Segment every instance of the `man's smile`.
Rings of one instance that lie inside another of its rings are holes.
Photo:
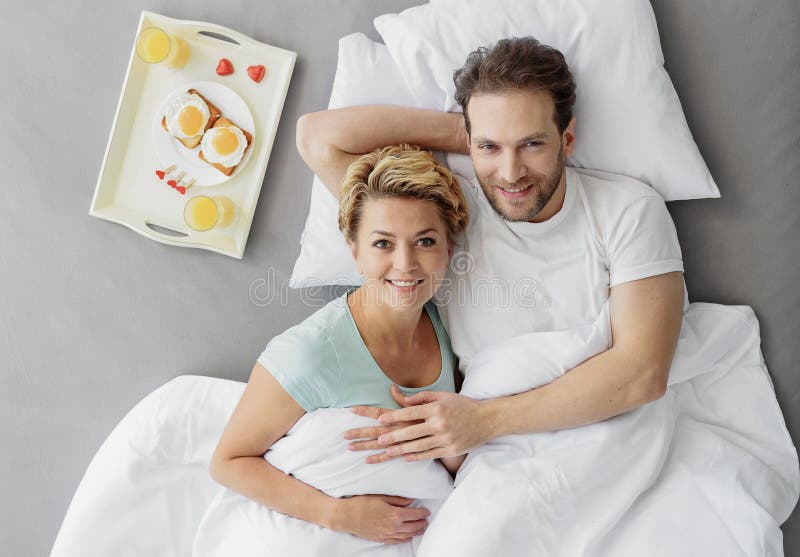
[[[509,199],[519,199],[526,196],[531,190],[533,184],[530,184],[526,186],[520,186],[516,185],[512,186],[497,186],[497,188],[503,196]]]

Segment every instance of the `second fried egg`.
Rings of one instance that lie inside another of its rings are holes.
[[[218,126],[208,130],[203,137],[201,147],[204,158],[212,163],[217,163],[227,167],[232,167],[237,165],[241,160],[247,145],[247,140],[242,130],[234,126]]]

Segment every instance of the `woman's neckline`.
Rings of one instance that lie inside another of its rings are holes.
[[[428,302],[425,303],[422,310],[427,316],[433,329],[440,359],[439,373],[436,379],[428,385],[420,387],[410,387],[402,385],[391,379],[377,362],[371,351],[370,351],[358,326],[349,304],[349,298],[357,289],[357,288],[344,293],[344,304],[346,313],[350,323],[358,336],[359,343],[375,368],[380,371],[384,378],[391,383],[396,385],[402,390],[408,392],[414,392],[426,390],[435,385],[440,381],[444,372],[445,364],[445,360],[442,346],[443,346],[439,328],[428,308]]]

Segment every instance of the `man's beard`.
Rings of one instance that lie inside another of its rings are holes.
[[[559,184],[565,168],[565,160],[563,156],[563,143],[559,151],[556,166],[548,176],[535,176],[531,188],[531,192],[520,201],[504,200],[505,203],[517,207],[522,206],[523,202],[529,204],[532,196],[535,201],[534,205],[526,212],[520,216],[510,215],[505,212],[498,197],[497,186],[501,184],[494,184],[486,183],[478,177],[479,182],[488,201],[493,210],[505,220],[511,222],[530,222],[543,209],[553,196]],[[532,182],[526,181],[515,184],[502,184],[505,188],[525,187]]]

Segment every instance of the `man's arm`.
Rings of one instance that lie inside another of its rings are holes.
[[[468,142],[462,114],[384,105],[366,105],[304,114],[298,121],[296,133],[297,148],[303,159],[338,200],[340,187],[348,166],[360,156],[381,147],[402,143],[408,143],[432,150],[468,153]]]
[[[682,320],[683,290],[682,273],[676,272],[618,285],[612,289],[610,302],[612,333],[612,348],[588,360],[557,380],[527,393],[493,400],[488,403],[494,416],[495,436],[499,435],[557,430],[597,422],[631,410],[661,397],[666,391],[669,370],[679,334]]]
[[[393,431],[379,427],[348,431],[348,439],[370,439],[354,444],[354,449],[361,450],[388,447],[387,453],[370,457],[367,462],[379,462],[404,454],[408,460],[452,456],[465,453],[495,437],[515,433],[531,433],[558,430],[597,422],[628,411],[661,397],[666,389],[668,374],[681,326],[683,299],[682,273],[675,272],[630,282],[612,288],[610,298],[612,337],[612,348],[586,361],[551,383],[521,394],[479,401],[451,393],[424,392],[405,398],[404,403],[415,405],[382,414],[379,419],[384,426],[403,420],[426,420],[422,423]],[[359,408],[358,412],[369,416],[369,408]]]

